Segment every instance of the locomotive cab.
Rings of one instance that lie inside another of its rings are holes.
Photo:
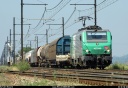
[[[111,34],[109,30],[103,30],[101,27],[97,26],[89,26],[85,28],[83,28],[78,30],[78,33],[77,33],[73,35],[71,41],[72,39],[71,44],[71,57],[73,60],[73,65],[78,65],[82,66],[95,68],[98,67],[103,69],[107,66],[111,64],[112,60],[112,41]]]

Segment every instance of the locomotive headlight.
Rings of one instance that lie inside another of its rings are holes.
[[[110,52],[109,48],[107,51],[108,52]]]
[[[87,54],[89,51],[90,50],[86,50]]]

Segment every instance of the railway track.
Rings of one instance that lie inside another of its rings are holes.
[[[94,74],[92,73],[97,74],[101,73],[106,74],[111,74],[124,75],[128,76],[128,70],[119,70],[113,69],[115,70],[111,70],[105,69],[107,70],[92,69],[67,69],[53,68],[48,68],[36,67],[32,67],[34,68],[30,68],[32,69],[28,71],[32,71],[45,72],[51,72],[56,71],[61,73],[62,72],[66,73],[64,72],[69,73],[76,73],[85,74],[89,73]]]
[[[8,73],[17,74],[31,76],[35,76],[49,79],[53,80],[62,81],[69,81],[69,80],[73,82],[78,82],[84,84],[92,85],[101,86],[127,86],[128,84],[128,73],[125,73],[128,71],[123,71],[119,73],[119,71],[105,70],[95,70],[89,69],[91,70],[84,69],[79,70],[73,69],[75,70],[71,69],[63,69],[43,68],[42,72],[40,68],[37,68],[39,69],[33,68],[32,70],[24,72],[14,71],[8,71]]]

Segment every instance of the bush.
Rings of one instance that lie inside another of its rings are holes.
[[[20,70],[18,71],[22,71],[22,72],[30,69],[30,64],[27,62],[23,60],[23,61],[20,62],[16,64],[16,67]]]
[[[113,64],[111,64],[111,65],[106,68],[108,69],[115,69],[124,70],[128,70],[128,65],[122,64],[117,62]]]
[[[118,63],[116,63],[112,65],[112,68],[115,69],[121,69],[121,65]]]

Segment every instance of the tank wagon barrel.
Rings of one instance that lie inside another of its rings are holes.
[[[23,55],[26,55],[24,56],[25,58],[24,57],[25,61],[28,61],[26,62],[30,63],[31,54],[33,50],[30,51]]]

